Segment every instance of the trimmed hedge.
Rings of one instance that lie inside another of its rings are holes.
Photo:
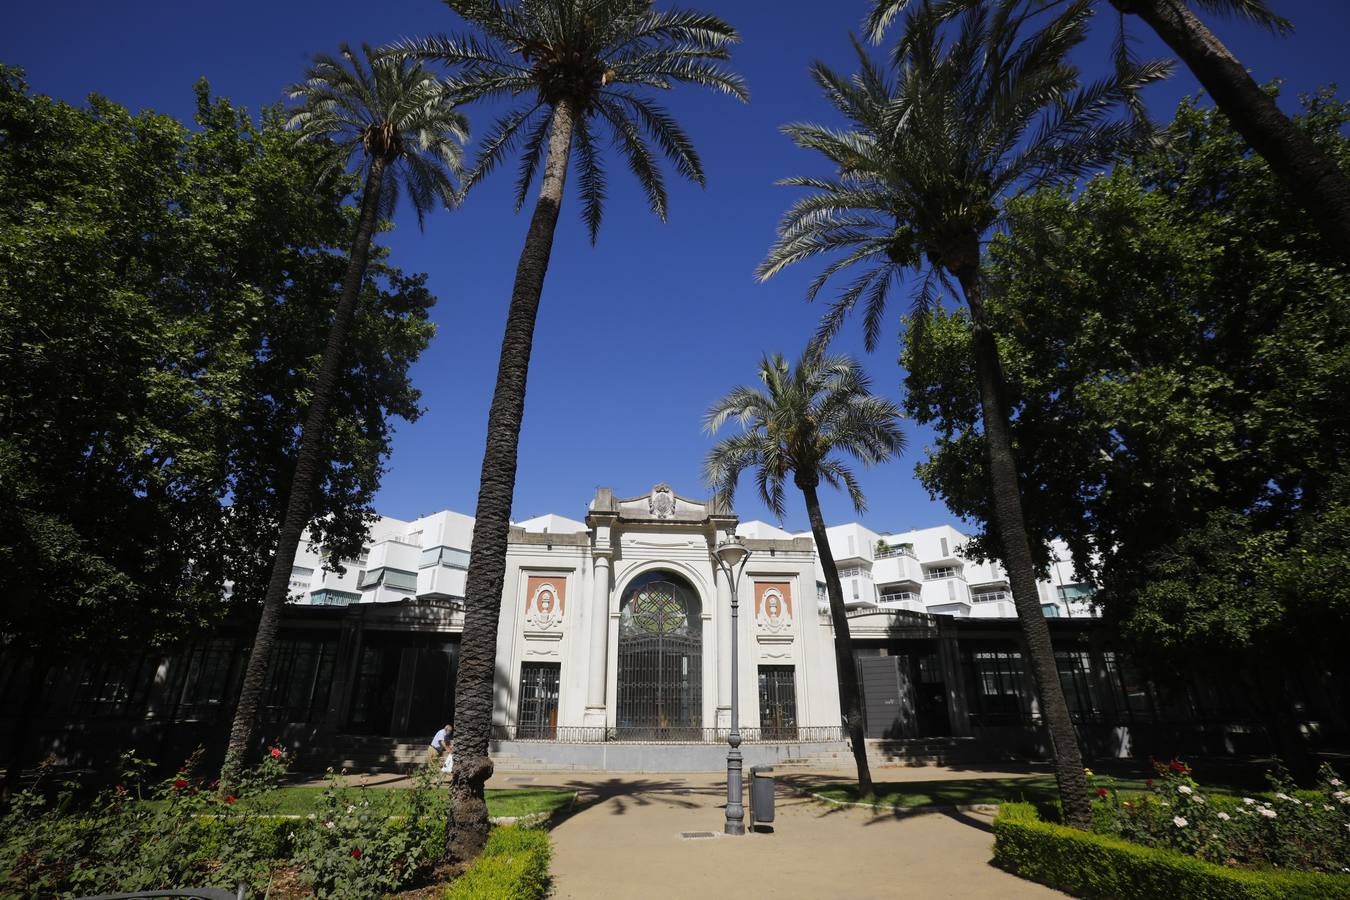
[[[1082,897],[1149,900],[1172,897],[1194,900],[1330,900],[1350,898],[1350,876],[1291,871],[1227,869],[1177,852],[1141,846],[1115,837],[1095,834],[1040,820],[1033,805],[1021,803],[1003,804],[994,823],[995,838],[994,857],[996,864],[1020,876]]]
[[[467,870],[450,884],[443,896],[443,900],[542,900],[548,892],[551,845],[547,831],[511,826],[500,826],[492,830],[482,854]]]

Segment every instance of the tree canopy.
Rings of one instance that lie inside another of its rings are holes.
[[[264,588],[274,533],[286,500],[276,486],[288,484],[311,370],[317,365],[345,266],[356,211],[346,202],[357,183],[332,171],[330,149],[298,142],[279,109],[266,110],[258,121],[198,84],[195,128],[152,112],[137,114],[97,96],[83,109],[30,93],[19,70],[0,68],[0,595],[0,637],[58,651],[92,642],[166,640],[223,609],[222,587],[233,581],[236,602],[256,601]],[[433,332],[426,313],[433,300],[420,276],[408,276],[380,260],[362,298],[351,355],[333,410],[333,457],[315,497],[313,531],[338,557],[355,555],[363,538],[392,437],[388,416],[416,419],[420,399],[407,374]]]
[[[1027,511],[1028,526],[1042,543],[1057,534],[1069,541],[1078,570],[1101,586],[1100,600],[1139,647],[1175,656],[1302,648],[1330,639],[1350,611],[1350,529],[1350,407],[1343,398],[1350,374],[1350,276],[1262,159],[1252,154],[1221,114],[1183,102],[1162,146],[1088,182],[1080,192],[1048,189],[1013,204],[1009,230],[991,246],[990,311],[1006,371],[1020,476],[1040,497]],[[909,415],[938,429],[938,441],[918,472],[923,483],[960,515],[988,523],[990,512],[977,398],[967,369],[971,329],[965,313],[934,310],[903,351]],[[1300,125],[1345,165],[1350,145],[1341,135],[1350,110],[1326,93],[1306,98]],[[997,555],[987,531],[976,540],[983,553]]]

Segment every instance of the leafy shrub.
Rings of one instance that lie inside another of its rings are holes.
[[[995,838],[994,857],[997,864],[1021,876],[1079,896],[1147,900],[1160,897],[1183,897],[1189,900],[1333,900],[1350,897],[1350,876],[1318,873],[1225,868],[1170,849],[1142,846],[1115,836],[1092,833],[1041,821],[1030,804],[1003,804],[994,824]]]
[[[317,812],[309,815],[296,837],[294,855],[318,897],[374,897],[401,889],[428,871],[443,852],[448,796],[438,785],[435,766],[422,766],[415,775],[413,788],[406,792],[380,791],[361,786],[353,787],[340,776],[331,772]]]
[[[549,869],[551,846],[548,834],[543,830],[506,826],[492,829],[482,854],[464,873],[453,881],[443,895],[443,900],[537,900],[546,896],[549,888]]]
[[[76,784],[62,785],[51,800],[36,788],[17,795],[0,823],[0,895],[53,895],[67,891],[79,895],[118,891],[139,891],[178,885],[233,887],[242,881],[262,891],[276,860],[287,855],[295,825],[268,815],[267,791],[286,770],[285,753],[275,748],[258,767],[248,771],[234,795],[223,795],[194,774],[201,754],[194,754],[174,776],[152,784],[148,779],[149,764],[133,756],[124,757],[122,779],[111,789],[78,803]],[[247,809],[236,801],[254,794]]]
[[[1224,797],[1205,793],[1184,762],[1156,763],[1157,778],[1151,781],[1151,794],[1123,799],[1110,782],[1098,788],[1099,800],[1094,803],[1094,831],[1119,836],[1146,846],[1173,850],[1225,866],[1274,867],[1332,873],[1350,873],[1350,799],[1341,780],[1329,766],[1323,766],[1319,791],[1296,791],[1282,768],[1267,776],[1271,785],[1270,799]]]

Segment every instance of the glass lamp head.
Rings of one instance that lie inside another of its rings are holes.
[[[748,557],[749,551],[738,537],[734,535],[717,546],[716,554],[722,564],[731,569],[735,569]]]

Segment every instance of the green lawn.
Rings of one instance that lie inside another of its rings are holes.
[[[1024,801],[1034,803],[1050,802],[1057,799],[1056,781],[1051,774],[1013,777],[909,782],[875,782],[876,797],[867,801],[882,807],[907,808],[926,806],[946,806]],[[848,802],[862,802],[856,783],[808,783],[802,784],[806,789],[833,800]],[[1148,790],[1143,779],[1115,779],[1116,787],[1123,792],[1143,792]],[[1205,793],[1227,794],[1233,791],[1222,786],[1204,785]]]
[[[575,796],[575,791],[532,788],[513,789],[488,789],[486,793],[489,815],[495,817],[518,817],[541,813],[548,814],[569,804]],[[270,814],[303,816],[317,810],[324,788],[320,786],[291,786],[277,788],[255,802],[248,799],[240,801],[244,807],[257,805]],[[406,806],[409,790],[402,788],[366,788],[373,792],[393,797],[395,815]]]

